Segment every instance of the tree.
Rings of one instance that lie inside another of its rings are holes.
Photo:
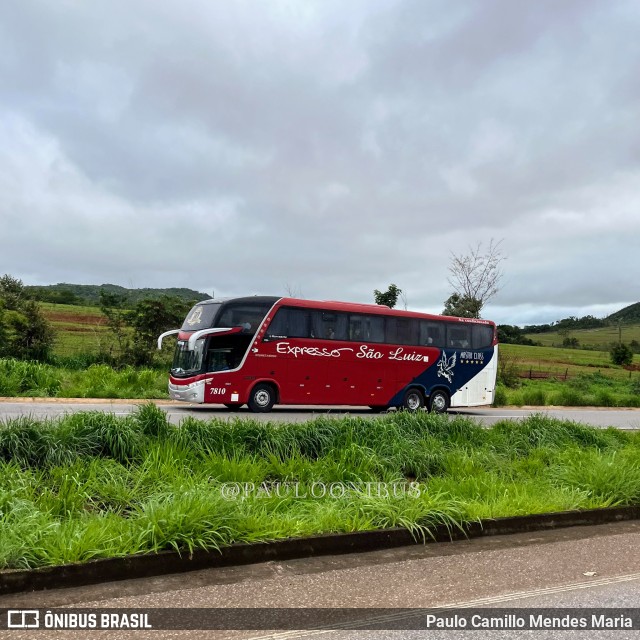
[[[138,301],[133,308],[127,308],[127,299],[123,296],[102,290],[100,294],[100,309],[107,319],[107,324],[117,343],[117,353],[114,359],[118,364],[147,365],[153,364],[156,353],[156,342],[159,335],[163,332],[180,326],[192,304],[179,297],[164,295],[157,299],[149,298]]]
[[[627,345],[623,343],[617,343],[612,345],[610,352],[611,361],[617,365],[630,365],[633,360],[633,352],[631,348]]]
[[[514,325],[501,324],[497,326],[497,332],[498,342],[503,343],[535,346],[540,345],[524,335],[524,331],[519,327]]]
[[[22,281],[13,277],[8,274],[4,274],[0,279],[0,296],[3,300],[6,308],[14,310],[18,309],[24,301],[28,298]]]
[[[163,296],[159,299],[145,299],[138,302],[135,307],[127,316],[127,323],[134,331],[131,353],[133,364],[140,365],[152,364],[154,358],[158,336],[168,330],[181,326],[184,319],[192,304],[174,296]]]
[[[481,243],[469,248],[469,253],[459,255],[451,253],[450,275],[448,281],[454,290],[453,295],[449,297],[445,303],[444,314],[465,317],[479,318],[482,309],[487,302],[498,293],[503,275],[500,265],[506,258],[503,254],[500,246],[502,241],[495,242],[492,238],[488,247],[484,252]]]
[[[402,294],[402,290],[394,284],[390,284],[386,292],[382,292],[378,290],[374,290],[374,299],[376,304],[387,306],[390,308],[394,308],[397,303],[398,299]]]
[[[479,318],[482,305],[479,300],[465,296],[463,297],[456,293],[453,293],[445,302],[445,307],[443,311],[443,315],[471,318]]]
[[[0,280],[0,356],[46,361],[50,358],[55,338],[54,331],[44,316],[38,304],[34,301],[28,298],[22,281],[5,274]]]
[[[130,349],[130,338],[128,328],[128,313],[130,310],[126,308],[127,300],[125,296],[114,293],[101,289],[99,306],[100,310],[107,320],[107,325],[116,340],[118,348],[118,358],[125,358]]]

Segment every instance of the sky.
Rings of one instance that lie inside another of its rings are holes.
[[[295,294],[305,298],[373,302],[373,290],[399,285],[408,309],[439,313],[453,289],[447,279],[452,257],[497,241],[505,258],[500,292],[484,307],[483,316],[504,324],[533,324],[589,314],[602,317],[640,299],[640,3],[636,0],[455,0],[272,0],[264,2],[208,0],[22,0],[0,4],[0,269],[29,285],[114,283],[127,287],[188,287],[217,296]]]

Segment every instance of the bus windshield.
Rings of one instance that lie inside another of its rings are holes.
[[[203,356],[205,339],[198,339],[193,350],[188,350],[188,341],[184,340],[178,341],[171,370],[174,375],[183,376],[195,374],[201,372],[203,361]]]

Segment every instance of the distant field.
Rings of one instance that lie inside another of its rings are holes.
[[[605,348],[612,343],[619,341],[619,330],[617,326],[610,326],[601,328],[591,329],[574,330],[569,332],[568,337],[575,338],[578,340],[580,345],[589,346],[599,346]],[[537,333],[527,334],[526,337],[534,341],[539,342],[544,346],[562,345],[565,335],[561,335],[557,332],[551,332],[549,333]],[[640,342],[640,325],[622,325],[621,330],[621,337],[623,342],[628,344],[633,340]]]
[[[566,406],[579,406],[640,407],[640,370],[627,370],[611,363],[608,351],[602,351],[514,345],[500,345],[499,380],[495,401],[495,405]],[[635,355],[633,364],[640,367],[640,356]]]
[[[555,372],[560,376],[566,373],[570,376],[580,373],[593,373],[600,370],[609,377],[622,379],[630,377],[630,372],[611,363],[609,351],[598,351],[549,347],[502,344],[499,348],[501,353],[504,357],[516,359],[518,370],[548,371]],[[633,363],[640,365],[640,355],[636,354]]]
[[[56,332],[56,340],[53,353],[60,356],[70,356],[82,353],[97,353],[108,337],[106,323],[106,319],[97,307],[67,305],[50,303],[40,303],[44,314]]]

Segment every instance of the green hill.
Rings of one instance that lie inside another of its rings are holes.
[[[189,302],[193,302],[209,298],[208,294],[185,288],[150,288],[130,289],[111,284],[95,285],[86,285],[59,283],[54,285],[40,286],[25,286],[25,290],[36,300],[60,304],[95,306],[99,305],[101,290],[124,297],[128,305],[133,306],[142,299],[153,298],[158,298],[164,295],[177,297]]]
[[[606,320],[615,323],[621,322],[622,323],[640,323],[640,302],[637,302],[622,309],[612,314],[606,318]]]

